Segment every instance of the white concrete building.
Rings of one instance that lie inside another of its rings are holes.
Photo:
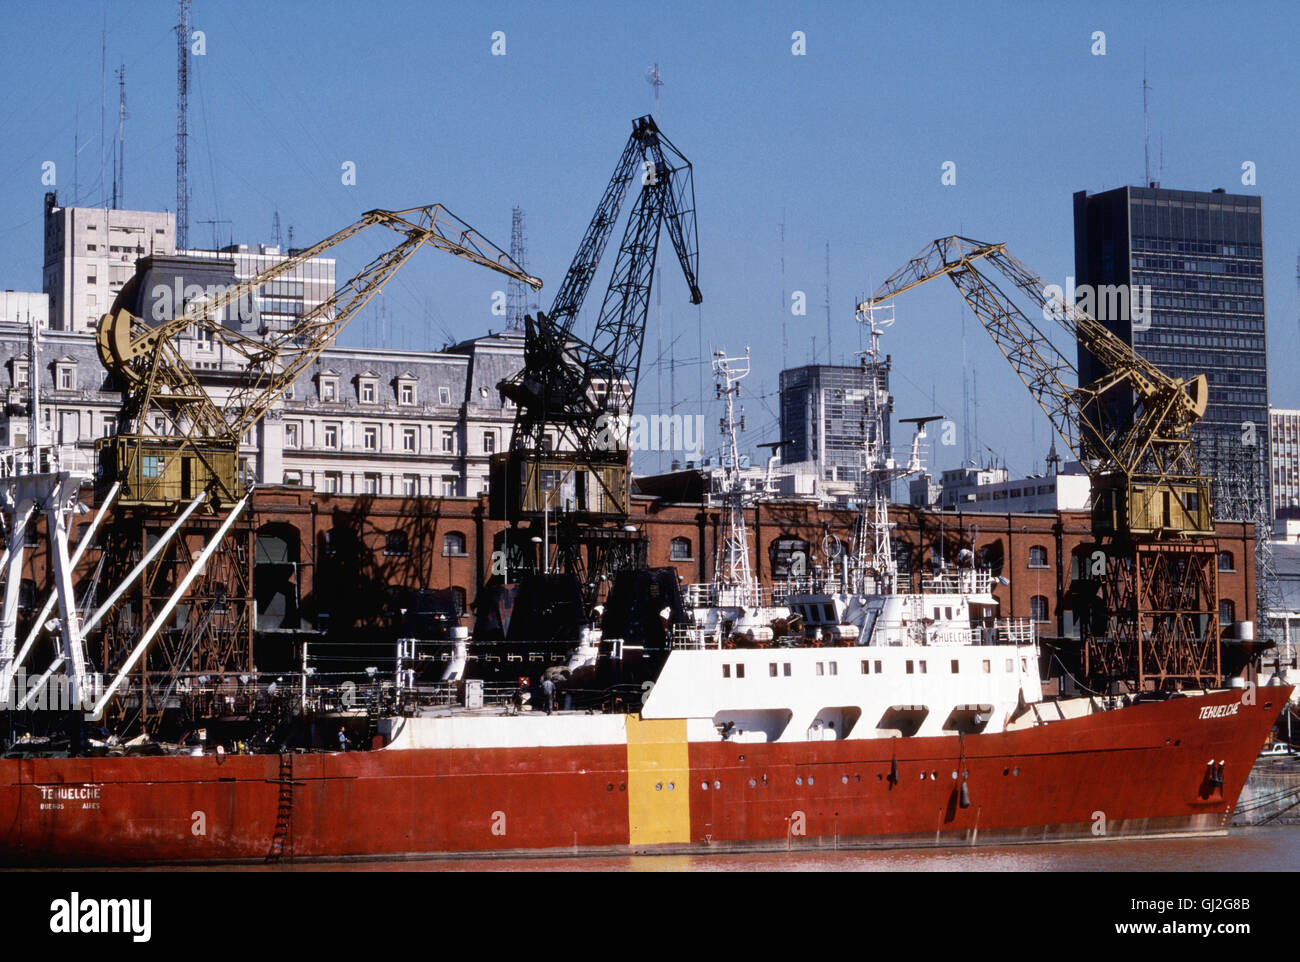
[[[942,472],[939,485],[935,486],[930,475],[923,475],[909,484],[909,500],[913,505],[977,513],[1024,513],[1047,514],[1088,509],[1090,502],[1090,479],[1077,462],[1067,462],[1059,473],[1011,480],[1006,468],[959,468]]]
[[[1269,433],[1272,504],[1272,518],[1288,517],[1300,520],[1300,410],[1270,408],[1270,429]]]
[[[28,326],[34,324],[41,329],[47,329],[49,325],[49,296],[43,292],[23,292],[7,290],[0,292],[0,323],[6,322],[22,324]]]
[[[59,207],[55,191],[45,194],[43,290],[50,297],[49,325],[54,331],[92,332],[102,314],[106,313],[123,285],[135,272],[136,259],[149,255],[173,253],[175,242],[175,217],[173,213],[95,208]]]

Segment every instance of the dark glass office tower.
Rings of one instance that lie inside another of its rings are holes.
[[[820,478],[829,481],[858,481],[861,475],[867,394],[870,379],[861,367],[823,365],[809,365],[781,371],[779,384],[781,437],[792,442],[782,453],[783,463],[816,462]],[[891,442],[892,396],[886,404],[885,445]],[[888,391],[889,362],[886,358],[883,373],[884,390]]]
[[[1093,311],[1109,327],[1165,372],[1182,379],[1206,373],[1210,389],[1209,407],[1197,430],[1198,458],[1202,472],[1224,482],[1250,471],[1267,500],[1268,404],[1261,197],[1166,189],[1152,187],[1125,187],[1090,196],[1082,191],[1074,195],[1076,289],[1089,284],[1099,308],[1106,302],[1100,291],[1116,285],[1149,290],[1151,298],[1138,301],[1141,310]],[[1083,349],[1078,350],[1081,381],[1087,384],[1106,373]],[[1250,498],[1220,485],[1216,503],[1230,513],[1241,513],[1230,501]],[[1110,416],[1122,418],[1123,398],[1113,398]]]

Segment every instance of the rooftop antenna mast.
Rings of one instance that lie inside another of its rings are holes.
[[[1150,171],[1150,142],[1148,96],[1150,89],[1147,79],[1146,53],[1144,49],[1143,74],[1143,109],[1144,131],[1144,151],[1145,173],[1144,186],[1150,186],[1152,182]]]
[[[189,189],[188,185],[187,134],[188,95],[190,62],[189,55],[189,7],[191,0],[178,0],[177,43],[177,68],[176,191],[176,223],[175,228],[176,248],[179,252],[189,248]]]
[[[107,153],[105,129],[106,105],[106,5],[104,11],[105,25],[101,32],[101,138],[101,162],[99,184],[100,191],[99,204],[102,204],[107,195],[107,183],[105,173],[105,166],[108,158]]]
[[[272,234],[272,244],[278,248],[282,245],[281,224],[277,208],[273,215]]]
[[[827,363],[833,365],[834,361],[832,349],[831,289],[830,270],[830,246],[828,240],[825,246],[825,304],[827,327],[827,348],[828,354]]]
[[[124,78],[125,68],[124,64],[117,70],[120,97],[119,108],[119,126],[117,140],[117,156],[114,168],[114,173],[112,209],[120,209],[125,202],[124,195],[124,123],[127,115]]]
[[[507,330],[522,330],[524,323],[524,317],[527,312],[527,285],[511,277],[508,283],[507,294]],[[510,249],[510,258],[525,271],[526,250],[524,215],[521,207],[515,206],[512,210],[512,223]]]
[[[782,331],[782,370],[788,368],[787,308],[785,278],[785,223],[783,211],[781,220],[779,224],[780,248],[781,305]]]

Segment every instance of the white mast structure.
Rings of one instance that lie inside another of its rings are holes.
[[[886,421],[889,409],[889,393],[885,377],[889,364],[880,347],[881,334],[896,321],[891,303],[858,311],[858,320],[869,328],[869,347],[862,353],[864,371],[867,377],[863,446],[863,468],[860,481],[860,505],[855,534],[855,549],[849,590],[861,594],[891,594],[897,590],[897,564],[892,547],[891,532],[893,525],[889,518],[890,490],[894,481],[921,471],[920,442],[925,436],[925,423],[933,418],[910,419],[917,424],[907,465],[899,465],[891,455],[886,440]]]
[[[740,394],[740,381],[750,373],[750,352],[747,346],[744,357],[726,357],[724,350],[715,352],[712,365],[716,380],[717,398],[725,401],[725,414],[720,424],[724,439],[721,490],[721,529],[718,537],[714,571],[714,583],[719,604],[754,605],[761,604],[758,586],[753,576],[750,562],[747,530],[744,515],[745,495],[739,460],[735,400]],[[743,408],[740,417],[740,430],[744,429]]]

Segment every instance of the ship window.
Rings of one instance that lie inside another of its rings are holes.
[[[877,660],[874,663],[874,672],[878,674],[881,672],[881,661]]]
[[[906,674],[914,674],[914,662],[911,660],[906,660]]]
[[[927,673],[927,663],[924,659],[919,662],[919,671],[923,674]]]
[[[951,661],[951,673],[955,674],[959,673],[959,662],[956,658]]]
[[[829,675],[837,675],[838,671],[838,667],[836,662],[829,662]]]
[[[870,662],[867,660],[863,660],[861,663],[861,673],[865,675],[870,673]]]
[[[1014,664],[1013,659],[1007,658],[1005,661],[1005,670],[1008,672],[1012,672],[1014,669]]]
[[[783,676],[787,677],[791,676],[791,663],[783,663]]]
[[[824,663],[820,662],[816,662],[816,675],[820,676],[824,675]]]
[[[778,667],[777,663],[769,663],[769,673],[771,677],[778,677]]]
[[[828,602],[823,604],[823,609],[826,620],[831,623],[836,623],[836,617],[832,605]]]
[[[745,668],[744,664],[736,664],[736,678],[745,678]]]
[[[722,664],[722,676],[725,678],[731,678],[731,668],[729,664]]]
[[[986,674],[991,673],[991,661],[986,659],[982,661],[982,671]]]
[[[952,620],[952,607],[944,607],[944,614],[945,620]]]

